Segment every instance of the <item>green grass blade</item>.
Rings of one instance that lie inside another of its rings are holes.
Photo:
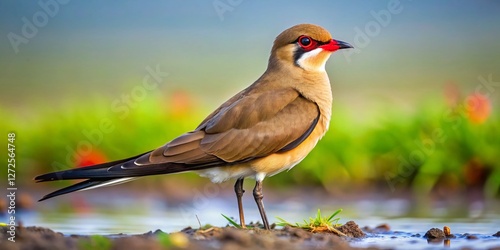
[[[240,225],[232,219],[227,216],[223,214],[221,214],[229,223],[235,227],[240,229],[242,228],[241,225]]]
[[[341,212],[342,212],[342,209],[339,209],[333,213],[327,220],[328,221],[332,220],[333,218]],[[337,220],[338,222],[338,219]]]
[[[292,224],[291,223],[287,221],[282,218],[278,217],[275,217],[280,221],[276,223],[276,225],[281,226],[292,226]]]

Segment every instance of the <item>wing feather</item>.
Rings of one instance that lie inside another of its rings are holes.
[[[232,104],[224,104],[211,118],[207,119],[194,131],[185,134],[168,143],[162,147],[155,150],[149,155],[138,159],[137,163],[146,165],[166,163],[170,162],[190,165],[207,164],[211,166],[215,164],[230,164],[255,158],[263,157],[270,154],[291,149],[298,145],[296,142],[307,133],[312,131],[311,127],[315,126],[319,115],[319,111],[316,104],[303,97],[295,90],[291,88],[280,89],[280,90],[251,94],[241,94],[239,99],[234,100]],[[295,141],[295,145],[292,147],[288,146]]]

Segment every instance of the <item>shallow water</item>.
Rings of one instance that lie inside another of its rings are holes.
[[[266,208],[270,221],[277,221],[276,216],[291,222],[298,222],[315,215],[317,207],[321,209],[324,217],[341,206],[344,210],[340,215],[340,224],[353,219],[360,227],[368,226],[372,228],[385,222],[390,225],[391,231],[386,233],[372,234],[361,240],[352,240],[351,245],[362,247],[374,246],[395,249],[460,249],[464,247],[475,249],[486,249],[500,246],[500,238],[490,236],[500,230],[500,216],[495,209],[486,210],[482,204],[472,204],[469,208],[470,212],[464,217],[449,217],[449,209],[433,208],[430,213],[436,217],[414,218],[405,216],[411,207],[409,202],[399,199],[381,201],[366,200],[342,202],[334,201],[315,201],[299,202],[292,200],[281,202],[271,201],[266,203]],[[47,227],[67,235],[76,234],[80,235],[99,234],[103,235],[123,233],[128,234],[140,234],[158,229],[168,232],[178,231],[188,226],[197,227],[201,224],[211,224],[217,226],[225,226],[228,222],[220,215],[237,216],[237,208],[233,197],[213,198],[206,200],[195,200],[191,203],[171,205],[158,199],[150,198],[125,197],[117,199],[109,200],[101,198],[83,203],[69,205],[64,203],[75,199],[60,200],[56,202],[38,203],[36,208],[40,211],[19,211],[17,218],[26,226],[38,226]],[[436,227],[441,229],[448,225],[457,238],[447,241],[429,242],[422,237],[428,229]],[[244,203],[247,222],[260,220],[260,216],[252,199],[245,199]],[[477,236],[475,240],[466,239],[465,233]],[[75,206],[79,209],[61,209],[61,206],[70,208]],[[6,221],[5,214],[0,221]]]

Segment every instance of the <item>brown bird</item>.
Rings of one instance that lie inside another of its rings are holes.
[[[290,169],[304,159],[326,132],[330,123],[332,99],[331,88],[325,65],[331,53],[339,49],[352,48],[348,43],[332,39],[330,33],[322,27],[310,24],[300,24],[283,31],[274,42],[266,71],[257,81],[228,100],[203,120],[196,129],[179,136],[161,147],[146,153],[134,157],[87,167],[50,173],[34,177],[37,182],[76,179],[87,179],[81,182],[46,195],[40,201],[67,193],[123,183],[143,176],[175,173],[189,171],[196,171],[202,176],[210,178],[212,182],[219,183],[233,178],[237,179],[234,187],[237,199],[241,227],[245,227],[242,199],[244,178],[249,177],[257,180],[253,193],[265,228],[270,229],[263,203],[262,182],[264,178]]]

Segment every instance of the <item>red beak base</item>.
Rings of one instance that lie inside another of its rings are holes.
[[[320,46],[319,47],[327,51],[333,52],[338,50],[341,49],[354,48],[353,46],[348,43],[341,41],[333,39],[328,43]]]

